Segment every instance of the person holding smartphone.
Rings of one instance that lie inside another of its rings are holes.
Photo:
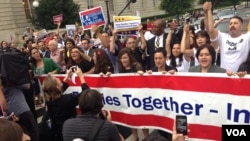
[[[78,104],[78,99],[81,93],[80,91],[78,94],[72,93],[64,94],[64,92],[69,86],[67,82],[73,73],[71,69],[68,69],[65,77],[62,81],[54,76],[50,74],[44,79],[42,88],[45,96],[46,104],[48,110],[47,111],[49,116],[52,120],[52,126],[53,134],[55,135],[53,139],[52,137],[51,140],[56,141],[63,141],[62,134],[62,128],[63,124],[67,119],[72,118],[76,116],[76,110],[75,108]],[[76,67],[75,73],[76,73],[80,80],[81,84],[81,90],[83,91],[90,88],[87,84],[86,84],[82,70],[78,67]],[[49,138],[44,140],[49,141]]]

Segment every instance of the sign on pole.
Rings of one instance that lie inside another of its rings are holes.
[[[121,31],[137,30],[139,24],[141,24],[141,17],[135,16],[115,16],[113,17],[114,25],[114,29]]]
[[[69,37],[73,39],[74,37],[74,33],[76,29],[75,25],[71,24],[73,25],[66,25],[66,30]]]
[[[63,15],[61,14],[59,15],[57,15],[53,16],[54,25],[55,24],[61,23],[63,19]]]
[[[42,29],[42,30],[35,32],[34,33],[35,38],[38,39],[44,38],[48,33],[47,32],[45,29]]]
[[[93,25],[102,26],[100,25],[105,25],[105,20],[103,12],[102,7],[97,7],[83,11],[79,12],[79,14],[82,26],[85,27],[82,29],[86,30],[90,30]]]

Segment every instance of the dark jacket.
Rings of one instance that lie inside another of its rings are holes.
[[[53,101],[47,102],[48,114],[51,117],[52,121],[52,126],[56,134],[58,135],[59,139],[58,141],[63,141],[62,138],[62,127],[64,122],[68,119],[76,117],[76,107],[78,104],[78,99],[80,95],[80,92],[76,94],[73,92],[74,93],[67,94],[63,94],[61,98],[58,99]],[[84,82],[81,86],[82,91],[89,89],[88,85],[85,83]],[[69,86],[68,84],[63,82],[63,90],[66,90]]]
[[[149,69],[155,66],[154,59],[155,43],[155,41],[156,37],[154,37],[152,38],[147,41],[147,52],[149,56],[149,60],[145,63],[147,63],[146,65],[147,69]],[[171,46],[175,43],[180,41],[179,40],[176,36],[173,35],[171,40],[171,44],[170,42]],[[165,44],[167,35],[169,34],[165,33],[164,32],[163,39],[163,48],[165,48]]]
[[[220,66],[213,65],[209,68],[208,73],[224,73],[227,71],[225,69],[218,67]],[[199,65],[195,66],[194,66],[189,69],[189,72],[201,72],[201,66]]]

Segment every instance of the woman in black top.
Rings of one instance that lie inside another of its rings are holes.
[[[59,141],[63,141],[62,134],[62,128],[64,121],[70,118],[72,118],[76,116],[76,107],[78,104],[78,99],[80,95],[80,92],[75,92],[67,94],[63,94],[64,92],[69,86],[67,83],[68,78],[70,78],[72,74],[72,73],[71,69],[67,71],[66,77],[62,81],[55,77],[56,76],[49,75],[44,79],[43,86],[43,90],[45,97],[47,107],[48,111],[48,114],[52,120],[52,126],[54,133],[54,134],[58,137],[53,140]],[[81,83],[81,87],[82,91],[83,91],[89,88],[85,81],[83,73],[79,67],[77,67],[75,71],[77,74],[79,78]]]
[[[126,48],[121,49],[118,54],[118,61],[119,73],[138,73],[143,72],[143,68],[141,64],[135,60],[135,59],[130,48],[124,47]],[[132,141],[137,141],[139,140],[138,136],[137,129],[133,128],[131,129],[132,131],[133,137]],[[147,129],[143,129],[144,137],[147,138],[149,134],[149,130]]]
[[[135,60],[135,59],[130,48],[124,47],[126,48],[121,49],[118,54],[118,65],[119,73],[130,73],[134,72],[143,71],[143,68],[141,64]]]
[[[111,75],[109,74],[114,73],[114,68],[112,63],[104,49],[98,48],[99,49],[95,49],[95,51],[93,55],[94,67],[92,69],[93,73],[96,74],[102,74]]]
[[[73,66],[77,66],[81,69],[83,73],[89,73],[92,68],[94,65],[94,63],[92,59],[87,55],[78,47],[73,47],[71,50],[69,59],[67,65],[67,69],[68,69]]]
[[[176,68],[169,66],[166,64],[167,54],[165,49],[163,48],[157,48],[154,53],[154,58],[155,66],[148,71],[148,73],[157,72],[163,72],[161,73],[166,74],[167,72],[171,74],[175,73],[177,70]]]

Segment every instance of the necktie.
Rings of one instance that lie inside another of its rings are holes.
[[[155,45],[155,49],[159,48],[159,36],[157,36],[156,39]]]

